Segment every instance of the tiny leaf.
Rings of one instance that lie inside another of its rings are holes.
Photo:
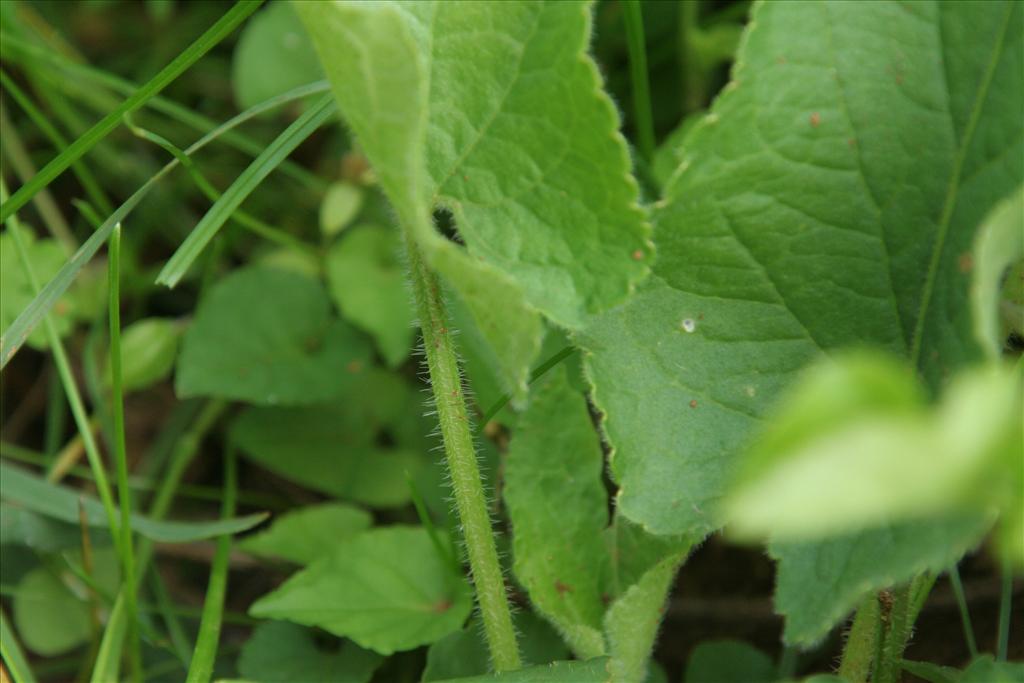
[[[278,589],[257,601],[250,610],[253,616],[287,620],[324,629],[339,636],[350,638],[360,645],[385,655],[431,643],[461,628],[472,607],[471,591],[463,577],[454,573],[449,562],[438,554],[426,531],[420,528],[394,526],[366,532],[340,543],[333,554],[319,560],[296,574]]]

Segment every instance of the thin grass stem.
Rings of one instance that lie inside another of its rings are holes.
[[[106,219],[103,223],[21,313],[0,337],[0,370],[4,367],[22,346],[29,335],[69,286],[83,267],[95,254],[106,240],[116,224],[124,220],[131,211],[145,198],[161,179],[181,163],[174,158],[145,183]],[[321,86],[315,84],[297,88],[265,101],[233,117],[205,135],[185,150],[186,155],[191,156],[227,132],[265,111],[306,96]]]
[[[45,50],[9,33],[0,31],[0,39],[8,50],[23,63],[50,68],[66,77],[81,79],[89,84],[102,86],[126,96],[136,91],[139,85],[97,68],[75,62],[51,51]],[[157,95],[146,102],[146,106],[204,134],[216,128],[217,122],[178,103]],[[324,179],[293,162],[285,161],[281,166],[281,171],[306,187],[310,187],[322,192],[326,189],[327,183]],[[233,131],[223,136],[222,141],[240,151],[255,157],[263,150],[265,144],[239,131]],[[310,94],[329,91],[329,84],[325,81],[316,81],[300,88],[315,88]]]
[[[132,510],[131,490],[128,484],[129,467],[127,461],[122,378],[120,307],[120,261],[121,227],[118,223],[111,234],[108,245],[109,280],[108,284],[109,300],[108,310],[110,342],[111,394],[111,410],[113,426],[113,450],[117,469],[118,493],[121,514],[119,551],[126,590],[126,607],[128,615],[129,661],[132,680],[137,682],[142,680],[141,641],[139,631],[133,538],[130,519]]]
[[[74,420],[81,436],[88,460],[94,476],[97,490],[107,516],[108,525],[112,536],[119,545],[119,540],[117,516],[110,487],[96,441],[92,433],[88,417],[65,351],[54,324],[49,314],[45,312],[43,320],[52,355],[63,384]],[[38,279],[29,259],[21,232],[22,228],[14,215],[7,217],[6,222],[23,268],[34,291],[39,292]],[[7,199],[7,190],[5,182],[0,177],[0,199]]]
[[[966,643],[972,659],[978,656],[978,651],[972,622],[961,578],[956,564],[951,564],[948,571],[950,581],[959,610]]]
[[[190,683],[206,683],[211,679],[217,652],[222,621],[227,582],[230,552],[232,539],[230,535],[225,535],[218,538],[216,551],[212,565],[195,649],[193,653],[186,681]],[[226,519],[234,515],[237,490],[237,466],[233,449],[229,443],[225,457],[225,492],[221,516]]]
[[[641,156],[646,163],[650,163],[654,155],[655,143],[644,30],[641,5],[639,0],[625,0],[622,4],[630,66],[633,105],[638,145]]]
[[[1002,562],[1002,579],[1000,603],[997,629],[996,658],[998,662],[1005,662],[1008,656],[1010,624],[1012,608],[1013,578],[1013,568],[1010,560],[1007,556]]]
[[[111,112],[48,164],[0,206],[0,220],[4,220],[25,204],[41,189],[47,185],[119,125],[124,114],[137,110],[147,101],[162,90],[230,33],[261,5],[258,0],[241,0],[219,20],[152,79],[136,91]]]
[[[157,283],[173,288],[182,278],[220,228],[250,194],[299,144],[307,139],[338,110],[332,93],[324,95],[305,112],[268,146],[239,176],[203,217],[168,261],[157,277]]]
[[[576,352],[576,348],[568,345],[537,366],[531,373],[528,383],[530,385],[564,360]],[[505,407],[511,399],[511,394],[504,394],[484,413],[477,426],[477,431],[479,431]]]
[[[70,143],[65,137],[36,106],[31,99],[4,70],[0,67],[0,83],[41,132],[48,138],[56,150],[62,150],[68,147]],[[88,198],[104,216],[113,212],[113,207],[100,185],[89,169],[80,159],[71,164],[71,170],[78,179]]]
[[[0,656],[14,683],[36,683],[36,680],[4,611],[0,608]]]

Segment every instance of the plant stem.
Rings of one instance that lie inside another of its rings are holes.
[[[218,538],[216,551],[211,568],[209,581],[195,649],[193,653],[187,676],[188,683],[207,683],[212,677],[217,651],[222,622],[232,539],[228,533]],[[229,443],[225,457],[225,491],[222,509],[222,518],[227,519],[234,515],[237,490],[237,476],[235,455]]]
[[[93,473],[97,490],[105,511],[111,535],[116,545],[120,543],[116,510],[99,449],[92,432],[90,423],[67,356],[51,315],[47,313],[42,317],[52,355],[63,385],[73,417],[84,445],[88,461]],[[33,290],[37,295],[40,290],[38,278],[28,256],[27,249],[22,236],[22,227],[13,214],[6,219],[19,259]],[[0,177],[0,201],[8,200],[6,185]]]
[[[536,367],[531,373],[528,384],[532,384],[534,382],[571,355],[576,352],[576,348],[572,346],[567,346],[562,349]],[[512,394],[504,394],[484,413],[478,424],[477,431],[479,431],[505,407],[512,398]]]
[[[1011,615],[1013,573],[1011,563],[1008,556],[1003,558],[1002,567],[1002,582],[997,634],[996,653],[996,659],[1001,662],[1006,661],[1008,652],[1010,619]]]
[[[973,627],[961,579],[956,564],[952,564],[948,569],[948,573],[960,613],[962,625],[966,642],[972,659],[978,656],[978,652]]]
[[[911,583],[894,588],[889,594],[888,605],[888,619],[883,612],[883,622],[882,645],[872,683],[898,683],[901,679],[902,655],[911,634],[913,623],[912,613],[913,609],[912,593],[918,579]]]
[[[137,600],[137,586],[135,578],[134,550],[130,519],[132,509],[130,488],[128,482],[128,469],[125,436],[122,374],[120,308],[120,259],[121,227],[118,223],[111,234],[108,244],[109,284],[109,302],[108,309],[110,332],[111,397],[113,428],[113,448],[117,471],[117,486],[120,509],[120,540],[119,548],[126,589],[126,606],[128,614],[129,661],[132,680],[137,682],[142,680],[141,642],[139,632]]]
[[[881,636],[880,606],[876,595],[872,594],[865,598],[857,611],[846,641],[839,670],[839,676],[850,683],[865,683],[869,680]]]
[[[622,3],[630,65],[636,131],[641,155],[645,162],[650,163],[653,157],[655,146],[655,139],[653,127],[644,30],[641,6],[639,0],[627,0]]]
[[[427,267],[412,236],[406,231],[406,241],[415,299],[423,336],[428,368],[453,491],[467,547],[471,571],[493,665],[497,672],[519,669],[521,665],[501,568],[499,563],[482,483],[480,476],[456,354],[437,278]]]

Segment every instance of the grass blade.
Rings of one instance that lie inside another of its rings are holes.
[[[219,539],[211,570],[208,588],[205,599],[196,645],[189,668],[187,679],[188,683],[206,683],[211,679],[219,641],[227,583],[231,537],[226,535]],[[226,519],[234,514],[237,486],[236,459],[230,444],[225,457],[225,491],[222,509],[222,517]]]
[[[62,150],[68,147],[70,143],[34,104],[31,99],[4,70],[0,68],[0,84],[29,117],[40,131],[51,141],[55,149]],[[104,215],[109,215],[113,209],[95,177],[79,159],[71,164],[71,170],[75,174],[90,200]]]
[[[162,90],[236,28],[239,24],[260,6],[259,0],[241,0],[234,7],[152,79],[124,101],[47,165],[9,199],[0,206],[0,220],[4,220],[29,201],[32,197],[119,125],[124,114],[137,110],[149,99]]]
[[[82,268],[87,264],[107,239],[116,224],[123,221],[164,176],[180,164],[175,158],[167,164],[123,203],[90,237],[23,311],[0,338],[0,370],[4,367],[22,346],[29,335],[68,288]],[[326,83],[315,83],[300,87],[268,100],[241,113],[209,132],[184,151],[190,157],[211,142],[221,137],[231,130],[263,112],[327,89]]]
[[[337,107],[332,94],[326,94],[314,104],[267,147],[240,175],[211,208],[170,259],[158,276],[157,283],[173,287],[178,283],[198,256],[220,228],[241,204],[269,174],[296,148],[335,113]]]
[[[114,457],[117,469],[118,495],[120,510],[120,540],[118,547],[124,578],[126,608],[128,613],[129,658],[132,680],[138,682],[142,680],[142,663],[136,588],[133,535],[131,524],[132,503],[128,478],[128,468],[125,437],[122,373],[120,310],[120,259],[121,227],[118,223],[112,232],[108,246],[109,280],[108,286],[109,298],[108,312],[110,333],[111,400],[112,405]]]
[[[36,683],[36,680],[30,668],[4,612],[0,609],[0,657],[11,676],[13,683]]]
[[[90,84],[104,87],[128,96],[140,86],[106,71],[72,61],[65,57],[32,44],[5,31],[0,31],[0,41],[4,57],[30,68],[50,68],[62,78],[74,78]],[[176,102],[158,95],[147,101],[146,106],[202,133],[206,133],[217,126],[215,121]],[[323,192],[329,184],[323,178],[292,162],[288,161],[281,164],[281,171],[303,184]],[[264,144],[238,131],[233,131],[223,136],[223,142],[240,151],[255,157],[264,149]],[[317,87],[316,92],[325,92],[330,88],[325,81],[318,81],[300,87]]]
[[[94,498],[84,495],[79,491],[50,483],[17,467],[0,462],[0,498],[42,515],[75,524],[79,522],[79,501],[85,509],[86,520],[91,527],[98,528],[107,527],[103,506]],[[136,513],[131,515],[131,523],[136,532],[150,540],[166,543],[183,543],[243,531],[254,526],[267,517],[267,513],[258,513],[230,519],[222,519],[203,522],[171,522]]]
[[[648,75],[644,28],[640,0],[627,0],[622,4],[629,56],[636,132],[641,155],[645,162],[650,163],[654,155],[655,142]]]

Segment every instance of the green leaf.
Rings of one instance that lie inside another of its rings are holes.
[[[294,88],[323,78],[323,71],[301,23],[288,2],[272,2],[249,21],[239,35],[232,61],[231,83],[236,104],[242,110]]]
[[[353,228],[332,246],[326,257],[326,272],[331,294],[345,318],[373,336],[387,363],[393,367],[402,363],[408,356],[412,346],[415,330],[412,323],[414,316],[405,274],[405,268],[400,255],[401,245],[396,231],[374,226],[364,225]]]
[[[78,525],[80,521],[79,513],[80,507],[84,509],[86,522],[90,527],[107,530],[108,524],[102,504],[94,498],[72,489],[50,483],[19,468],[0,462],[0,499],[52,518]],[[151,540],[164,543],[180,543],[210,538],[226,534],[233,534],[251,528],[266,518],[265,512],[235,518],[205,522],[181,522],[159,521],[137,514],[132,515],[131,526],[134,531]]]
[[[178,345],[182,332],[182,325],[172,319],[158,318],[145,318],[130,325],[123,330],[121,344],[123,362],[122,373],[122,385],[124,391],[132,391],[146,388],[170,375],[177,355]],[[104,376],[110,381],[109,361]]]
[[[13,238],[6,227],[0,235],[0,329],[6,337],[9,328],[19,313],[28,307],[35,297],[36,292],[18,257]],[[21,235],[25,243],[27,255],[38,281],[45,282],[53,278],[61,268],[65,259],[65,251],[55,239],[36,239],[30,231],[24,230]],[[53,307],[51,316],[59,335],[64,336],[71,330],[73,309],[70,296],[64,295]],[[27,339],[28,345],[38,349],[48,348],[46,331],[42,328],[33,330]]]
[[[264,404],[292,404],[324,401],[341,395],[351,383],[358,381],[358,374],[369,358],[369,346],[354,330],[330,315],[330,302],[320,283],[293,272],[256,267],[237,270],[213,286],[198,306],[194,320],[184,337],[175,387],[180,397],[206,395]]]
[[[369,528],[373,518],[366,512],[358,508],[343,504],[331,503],[308,506],[287,513],[275,519],[269,529],[245,538],[237,545],[241,550],[264,557],[278,558],[305,565],[333,552],[336,543]]]
[[[92,632],[91,617],[92,607],[88,598],[88,589],[83,582],[69,572],[55,573],[46,567],[38,567],[24,576],[15,589],[13,604],[13,623],[25,646],[37,654],[49,657],[64,653],[88,641]],[[93,553],[93,576],[101,590],[114,591],[119,583],[119,560],[111,548]]]
[[[369,531],[339,543],[332,555],[321,559],[294,575],[278,589],[257,601],[249,610],[253,616],[287,620],[324,629],[336,635],[350,638],[361,646],[385,655],[431,643],[461,628],[472,607],[472,592],[462,576],[454,572],[450,563],[438,554],[426,531],[417,527],[392,526]]]
[[[982,514],[997,508],[1013,519],[1024,513],[1012,506],[1024,484],[1024,441],[1019,420],[1024,411],[1024,374],[996,366],[958,374],[947,387],[938,406],[927,406],[909,368],[884,356],[862,354],[842,356],[813,367],[798,381],[744,461],[739,486],[731,502],[730,531],[747,536],[769,536],[777,540],[805,540],[854,531],[894,521],[924,519],[959,511]]]
[[[330,681],[334,683],[368,683],[376,669],[383,660],[381,656],[347,641],[342,642],[336,651],[326,650],[319,646],[312,630],[285,622],[274,621],[257,626],[242,648],[238,664],[239,673],[243,678],[260,683],[296,683],[302,681]]]
[[[347,182],[342,181],[333,183],[328,187],[320,207],[320,227],[323,234],[328,237],[332,237],[347,227],[358,214],[362,206],[364,194],[363,190],[357,186]]]
[[[961,256],[969,251],[976,226],[992,206],[1024,180],[1022,121],[1024,91],[1016,86],[1023,6],[1010,2],[973,6],[940,2],[906,5],[874,3],[756,3],[730,83],[711,111],[688,135],[685,158],[654,218],[658,258],[653,277],[629,303],[596,319],[576,340],[592,352],[587,360],[596,403],[603,413],[623,513],[656,533],[708,532],[720,524],[718,504],[735,467],[736,454],[795,371],[824,352],[859,343],[905,355],[935,390],[943,374],[981,355],[973,337]],[[792,41],[794,29],[807,40]]]
[[[475,676],[447,680],[439,683],[611,683],[614,679],[609,678],[608,659],[604,657],[585,661],[557,661],[545,665],[529,667],[516,671]]]
[[[473,620],[466,628],[447,636],[431,645],[427,653],[427,661],[422,678],[423,683],[434,681],[478,675],[488,673],[490,663],[482,628],[478,620]],[[523,660],[530,664],[546,664],[565,658],[569,653],[558,634],[542,619],[527,611],[514,613],[513,619]]]
[[[246,457],[284,478],[341,498],[379,507],[399,506],[409,502],[409,492],[405,473],[417,474],[424,466],[424,459],[416,452],[404,449],[386,449],[376,444],[378,432],[366,421],[364,413],[353,406],[338,403],[289,408],[254,407],[242,412],[232,427],[233,438]]]
[[[663,559],[649,570],[611,605],[604,617],[605,632],[608,640],[611,657],[609,665],[611,680],[617,683],[641,683],[647,676],[650,657],[664,612],[664,608],[678,568],[685,557],[684,553],[675,553]]]
[[[746,642],[734,640],[717,640],[700,643],[691,653],[688,660],[684,677],[685,683],[772,683],[778,679],[776,668],[771,658],[762,651]]]
[[[603,456],[599,439],[592,425],[584,396],[570,387],[564,367],[559,366],[534,386],[530,404],[516,425],[505,464],[505,499],[513,529],[515,576],[528,591],[534,607],[557,627],[576,655],[584,660],[605,654],[605,642],[601,631],[605,605],[609,557],[602,533],[608,524],[608,495],[602,480]]]
[[[982,655],[974,660],[964,671],[958,683],[1018,683],[1024,679],[1024,663],[1010,662],[997,662],[989,655]]]
[[[975,547],[992,525],[991,516],[956,517],[935,522],[903,522],[832,537],[826,540],[788,543],[774,542],[769,545],[769,553],[779,561],[774,602],[776,611],[786,617],[784,639],[786,643],[808,646],[817,642],[837,623],[849,614],[867,593],[906,582],[923,571],[940,571]]]
[[[961,671],[957,669],[928,662],[924,662],[903,660],[901,664],[903,670],[929,683],[959,683],[961,676]]]
[[[1002,352],[1007,334],[1006,325],[1000,322],[1000,317],[1009,317],[1012,322],[1010,327],[1020,332],[1024,327],[1024,301],[1006,301],[1002,295],[1004,276],[1017,278],[1016,282],[1008,283],[1020,289],[1024,284],[1024,274],[1019,271],[1007,273],[1009,267],[1024,260],[1024,185],[1013,194],[997,205],[989,214],[980,228],[974,247],[971,299],[974,312],[975,337],[990,357],[998,358]]]
[[[523,394],[527,372],[539,346],[540,327],[529,311],[536,307],[566,326],[578,326],[586,315],[620,302],[646,273],[646,230],[614,108],[601,90],[597,71],[585,51],[589,33],[589,7],[580,3],[504,3],[453,6],[446,3],[303,4],[298,7],[319,51],[342,108],[404,224],[432,265],[457,291],[502,362],[504,387]],[[438,205],[450,210],[467,250],[442,239],[430,226],[430,211]]]
[[[17,630],[27,648],[40,655],[49,657],[64,653],[88,641],[91,630],[89,605],[69,590],[65,584],[45,568],[38,568],[25,575],[15,590],[13,619]]]

